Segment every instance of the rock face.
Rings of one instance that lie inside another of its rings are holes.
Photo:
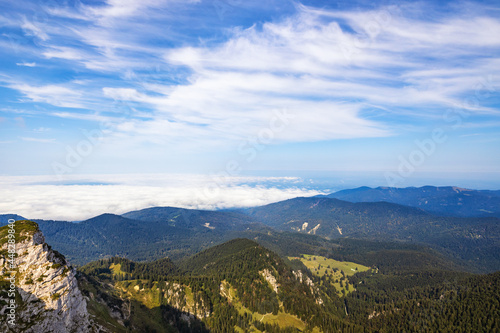
[[[277,282],[276,278],[273,275],[270,270],[266,269],[263,269],[265,270],[259,272],[261,276],[263,276],[265,280],[269,283],[271,287],[274,292],[278,293],[278,289],[279,285]]]
[[[173,282],[165,282],[165,289],[161,286],[164,297],[168,302],[168,304],[177,309],[184,312],[183,320],[188,321],[195,317],[201,320],[202,319],[210,316],[211,314],[210,307],[201,299],[195,300],[192,295],[192,291],[190,287]]]
[[[5,226],[0,229],[7,228],[7,234],[4,229],[0,234],[2,243],[0,259],[0,267],[4,281],[15,274],[16,300],[15,319],[11,321],[3,320],[0,326],[0,330],[15,332],[89,332],[100,331],[91,323],[87,307],[87,303],[80,290],[75,276],[76,270],[68,264],[63,256],[46,244],[43,235],[34,221],[16,221],[13,226]],[[13,312],[3,303],[12,303],[13,295],[3,292],[0,296],[0,316],[10,318],[6,315]],[[15,267],[13,271],[8,255],[9,243],[4,240],[10,234],[15,234],[15,251],[18,255],[15,259]],[[16,231],[8,233],[9,228]]]
[[[307,275],[303,274],[301,270],[297,270],[299,271],[292,271],[292,272],[297,280],[298,279],[301,283],[305,283],[306,285],[310,287],[311,293],[311,294],[315,295],[315,300],[318,305],[322,305],[323,304],[323,300],[322,299],[319,295],[319,291],[317,287],[316,288],[313,282]]]

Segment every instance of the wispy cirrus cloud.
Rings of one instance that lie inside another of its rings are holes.
[[[1,85],[16,91],[15,102],[27,105],[31,103],[44,104],[51,111],[37,112],[68,123],[80,120],[98,127],[103,121],[115,124],[107,144],[136,145],[151,143],[162,146],[168,151],[181,147],[187,151],[215,151],[237,147],[242,142],[254,139],[268,127],[276,112],[285,110],[291,115],[285,129],[274,132],[270,144],[286,144],[320,142],[343,139],[387,138],[432,130],[443,117],[444,110],[458,108],[467,114],[467,126],[498,121],[498,83],[495,78],[500,74],[500,18],[481,2],[436,5],[432,2],[402,2],[392,6],[364,6],[329,9],[329,3],[316,7],[277,1],[281,7],[264,18],[251,12],[253,4],[234,4],[223,16],[212,3],[197,1],[122,1],[109,0],[100,2],[39,6],[47,16],[43,19],[25,14],[0,17],[0,23],[13,30],[21,29],[27,42],[22,45],[24,64],[38,64],[32,70],[40,75],[24,75],[20,64]],[[467,98],[476,96],[478,84],[490,96],[468,104]],[[28,109],[15,105],[14,110]]]
[[[34,62],[22,62],[20,63],[16,63],[17,66],[34,67],[36,67],[36,63]]]
[[[498,20],[480,15],[470,20],[462,19],[459,11],[452,17],[442,16],[434,22],[403,16],[404,10],[399,7],[389,7],[376,11],[340,13],[301,6],[298,15],[280,22],[265,24],[244,29],[235,29],[228,41],[211,47],[185,47],[167,51],[164,57],[168,63],[191,68],[189,83],[164,89],[160,86],[152,87],[150,92],[165,95],[153,97],[130,88],[122,89],[104,88],[109,97],[155,105],[158,118],[167,117],[172,120],[212,125],[216,128],[232,129],[247,136],[265,121],[266,112],[280,106],[292,109],[300,126],[292,126],[287,140],[295,141],[324,140],[343,138],[387,136],[392,133],[382,120],[377,122],[363,118],[360,114],[368,108],[382,109],[411,118],[417,114],[411,110],[418,108],[421,116],[426,117],[440,109],[462,104],[462,95],[475,89],[470,84],[491,73],[498,57],[478,56],[480,47],[484,50],[497,47],[500,40],[492,33],[500,24]],[[466,72],[457,73],[456,61],[470,57]],[[487,107],[464,105],[471,111],[496,113],[493,109]],[[474,41],[462,41],[466,30],[469,37]],[[451,77],[442,76],[447,72],[455,71]],[[152,125],[144,122],[133,128]],[[341,28],[347,23],[352,30]],[[236,124],[246,123],[244,128]]]
[[[265,84],[280,80],[289,82],[289,87],[275,86],[283,92],[296,93],[291,86],[303,88],[301,94],[338,100],[362,107],[359,101],[366,102],[383,107],[428,106],[445,107],[457,102],[458,95],[473,90],[470,83],[493,71],[498,73],[498,56],[489,53],[500,46],[500,38],[492,32],[500,29],[500,20],[483,16],[466,19],[461,18],[461,13],[455,13],[456,16],[443,16],[435,22],[404,17],[404,4],[400,7],[388,7],[378,11],[344,12],[314,9],[303,6],[297,16],[278,23],[266,23],[260,28],[256,26],[245,30],[237,30],[229,41],[216,47],[206,48],[187,47],[170,51],[165,55],[168,61],[189,67],[200,76],[193,76],[196,81],[191,86],[195,90],[198,77],[205,78],[212,75],[208,80],[218,83],[217,77],[218,73],[239,73],[242,82],[256,82],[252,78],[256,72],[268,74],[272,80],[259,80]],[[457,62],[466,68],[467,73],[457,73]],[[453,77],[446,79],[441,76],[447,71],[453,71]],[[341,27],[346,24],[355,32]],[[469,62],[464,66],[463,58],[468,58]],[[230,87],[233,81],[227,81]]]
[[[24,17],[21,27],[25,32],[25,34],[29,36],[33,36],[43,41],[47,41],[49,39],[49,35],[44,31],[44,29],[33,22],[28,20]]]
[[[83,6],[83,11],[87,14],[86,17],[97,19],[98,23],[108,25],[112,19],[121,19],[131,17],[140,17],[152,14],[157,10],[165,9],[176,3],[193,3],[200,2],[200,0],[190,0],[186,1],[178,0],[107,0],[104,5],[98,6]]]
[[[80,60],[84,58],[85,56],[84,52],[81,51],[73,48],[56,46],[44,52],[43,51],[43,55],[48,58],[57,58],[69,60]]]
[[[34,102],[41,102],[56,106],[71,108],[84,108],[81,97],[82,97],[82,93],[61,85],[50,85],[36,86],[20,83],[17,83],[10,85],[11,88],[17,90]]]
[[[52,138],[48,139],[42,138],[26,137],[22,137],[20,138],[24,141],[30,142],[47,143],[55,143],[56,141],[57,140]]]
[[[465,12],[457,10],[448,15],[436,15],[432,21],[422,16],[418,4],[405,4],[373,10],[344,11],[321,9],[298,5],[296,15],[281,20],[252,26],[246,29],[234,28],[226,41],[209,46],[153,47],[148,42],[140,42],[144,31],[156,31],[156,19],[145,19],[150,15],[157,19],[171,14],[167,9],[175,10],[176,1],[118,1],[110,0],[100,6],[82,5],[72,8],[49,8],[47,12],[74,20],[71,37],[81,46],[69,47],[48,43],[42,53],[45,57],[69,60],[96,72],[142,71],[145,67],[144,57],[170,70],[175,66],[185,66],[192,72],[187,76],[188,82],[179,85],[157,81],[155,85],[148,85],[138,76],[126,82],[136,87],[127,88],[103,87],[104,96],[142,103],[155,106],[160,119],[168,114],[174,118],[205,121],[216,118],[237,118],[244,113],[244,119],[253,118],[256,123],[262,122],[261,110],[274,108],[278,105],[285,107],[298,102],[309,111],[314,119],[315,102],[319,102],[318,110],[329,104],[331,121],[326,126],[337,124],[338,129],[353,125],[353,137],[391,135],[384,123],[363,119],[359,114],[369,105],[404,113],[404,108],[419,107],[441,108],[457,103],[457,95],[471,89],[469,83],[496,68],[497,58],[485,56],[484,51],[499,48],[500,40],[493,32],[500,28],[499,20],[480,11],[465,19]],[[47,42],[50,36],[25,18],[22,24],[23,28]],[[470,60],[466,66],[467,73],[457,73],[455,64],[465,57]],[[105,30],[101,28],[101,19],[111,20],[122,19],[119,25],[109,20]],[[118,96],[117,92],[130,92],[142,90],[141,94]],[[455,71],[452,77],[442,76],[445,71]],[[346,122],[346,109],[353,120]],[[213,117],[210,113],[219,113],[221,117]],[[141,31],[134,31],[133,27],[142,27]],[[49,30],[56,35],[58,29]],[[157,73],[145,73],[146,77]],[[84,49],[83,44],[92,47]],[[321,110],[317,116],[324,116]],[[323,139],[339,137],[334,135]]]

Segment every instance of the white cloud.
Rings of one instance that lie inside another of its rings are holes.
[[[130,88],[114,88],[104,87],[103,90],[104,95],[113,99],[125,101],[144,101],[148,98],[144,95],[139,93],[136,89]]]
[[[50,59],[51,58],[57,58],[69,60],[80,60],[84,58],[85,58],[85,54],[81,51],[73,48],[56,46],[44,52],[43,53],[44,56]]]
[[[83,108],[84,106],[81,102],[82,93],[67,87],[59,85],[54,85],[34,86],[23,83],[13,83],[8,86],[13,89],[17,90],[33,101],[47,103],[56,106],[72,108]]]
[[[48,114],[55,117],[58,117],[68,119],[73,119],[90,121],[103,123],[105,124],[109,124],[117,122],[120,119],[115,119],[117,118],[103,116],[96,114],[77,113],[71,112],[52,112]]]
[[[51,139],[36,138],[30,137],[22,137],[20,138],[24,141],[32,142],[45,143],[55,143],[56,141],[56,139]]]
[[[34,67],[36,67],[36,63],[34,62],[23,62],[21,63],[16,63],[17,66]]]
[[[49,38],[48,34],[45,32],[43,27],[37,26],[34,22],[28,21],[25,17],[21,26],[26,35],[36,37],[43,41],[47,41]]]
[[[179,111],[172,116],[184,121],[204,122],[217,128],[233,128],[237,123],[247,125],[238,129],[242,135],[249,135],[272,109],[281,107],[292,109],[297,115],[298,128],[292,128],[287,139],[302,141],[391,135],[391,131],[381,122],[364,119],[360,113],[370,107],[412,117],[430,117],[435,111],[459,105],[468,110],[480,113],[498,113],[490,107],[463,104],[463,96],[474,92],[478,83],[493,72],[500,73],[500,66],[494,66],[500,58],[489,51],[500,46],[500,37],[494,31],[500,30],[500,19],[480,15],[467,19],[461,17],[461,13],[438,17],[435,22],[405,16],[407,7],[403,5],[374,11],[345,12],[313,9],[302,5],[297,15],[281,22],[265,23],[262,27],[254,26],[244,30],[236,29],[227,42],[211,47],[185,47],[169,51],[164,56],[169,63],[190,67],[193,72],[189,83],[178,87],[162,99],[142,98],[143,103],[157,103],[157,109],[167,112],[174,108]],[[348,23],[353,33],[339,23]]]
[[[43,127],[39,127],[32,130],[37,133],[42,133],[51,131],[51,128]]]
[[[199,0],[107,0],[105,6],[84,6],[83,9],[87,16],[94,18],[99,25],[108,27],[121,22],[120,20],[131,18],[142,18],[155,15],[155,11],[164,9],[173,3],[192,3],[199,2]]]
[[[274,21],[225,31],[226,41],[203,43],[179,42],[184,30],[171,26],[187,24],[175,19],[176,9],[188,7],[182,1],[136,0],[108,0],[103,5],[47,8],[49,14],[65,18],[64,29],[55,25],[43,30],[25,20],[25,29],[45,41],[41,54],[47,59],[54,61],[64,59],[90,74],[88,81],[73,81],[73,85],[12,85],[33,101],[48,103],[57,106],[87,108],[92,114],[57,112],[51,114],[67,118],[103,121],[101,114],[111,100],[125,101],[132,112],[116,127],[119,138],[130,142],[189,143],[193,146],[208,145],[215,147],[239,142],[256,136],[268,127],[277,110],[285,110],[295,116],[283,131],[273,133],[273,143],[390,136],[408,127],[394,125],[393,115],[402,116],[407,123],[439,118],[443,109],[460,105],[472,112],[494,114],[499,112],[488,106],[463,104],[463,97],[474,93],[475,85],[489,75],[500,75],[500,37],[494,32],[500,30],[500,20],[486,11],[476,9],[470,13],[460,9],[444,14],[427,5],[406,3],[372,10],[357,10],[353,11],[318,9],[298,4],[296,15]],[[170,43],[171,32],[176,43]],[[169,48],[171,44],[186,47]],[[366,112],[377,116],[368,118]]]
[[[88,11],[94,16],[99,17],[113,18],[120,17],[126,17],[130,16],[137,15],[140,10],[145,9],[151,7],[155,7],[162,3],[162,1],[156,0],[107,0],[105,6],[97,7],[87,7]]]
[[[75,176],[65,181],[70,185],[51,185],[50,180],[54,177],[44,176],[20,177],[0,177],[0,184],[4,190],[0,192],[0,213],[16,213],[27,218],[35,219],[82,220],[104,213],[122,214],[129,211],[157,206],[169,206],[198,209],[213,209],[256,206],[300,196],[309,196],[321,194],[317,191],[307,190],[292,187],[296,178],[233,177],[223,180],[215,180],[210,177],[201,175],[146,175],[139,177],[132,175],[98,175],[96,176]],[[263,184],[269,181],[279,182],[290,185],[285,190],[274,187],[244,185],[248,182],[259,182]],[[99,184],[101,182],[107,185],[84,185],[88,183]]]

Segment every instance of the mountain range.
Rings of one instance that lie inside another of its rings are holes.
[[[456,187],[445,187],[426,186],[418,188],[414,187],[402,188],[380,187],[375,188],[363,187],[339,191],[325,196],[328,197],[353,202],[378,202],[383,201],[420,208],[427,211],[438,215],[464,217],[500,217],[500,191],[484,190],[475,190]]]
[[[364,188],[335,193],[352,201],[322,196],[292,199],[252,208],[212,211],[166,207],[153,207],[120,215],[104,214],[79,222],[40,220],[29,221],[16,214],[0,215],[0,224],[8,224],[8,219],[14,219],[17,261],[15,291],[19,326],[8,325],[9,283],[6,277],[9,260],[9,226],[0,227],[0,262],[2,266],[0,314],[4,331],[23,332],[55,331],[60,332],[296,332],[479,332],[500,330],[500,219],[493,216],[457,216],[465,213],[440,214],[427,208],[433,205],[417,205],[423,197],[433,200],[429,193],[446,192],[448,197],[461,195],[462,190],[408,189],[419,193],[406,205],[385,201],[364,202],[353,197],[371,192]],[[474,201],[469,201],[469,212],[482,210],[471,208]]]
[[[352,203],[336,199],[312,197],[314,198],[297,198],[245,210],[247,214],[259,221],[278,230],[312,234],[332,239],[348,237],[355,238],[425,244],[458,260],[469,267],[473,266],[481,271],[496,271],[500,266],[500,218],[465,218],[437,216],[416,208],[385,202],[363,203]]]
[[[428,248],[412,244],[344,238],[316,243],[318,236],[297,233],[277,234],[288,238],[282,245],[294,239],[310,247],[294,248],[304,253],[292,255],[279,254],[251,239],[235,238],[174,262],[168,258],[139,263],[123,257],[111,257],[94,261],[76,269],[69,265],[65,257],[46,243],[36,222],[15,221],[15,238],[18,243],[15,295],[18,323],[13,326],[7,322],[7,310],[12,298],[6,291],[9,287],[5,276],[9,226],[0,227],[0,264],[5,272],[0,282],[4,288],[0,295],[0,315],[3,331],[18,332],[211,332],[219,333],[240,332],[418,332],[492,332],[500,329],[500,273],[478,275],[460,271],[443,256]],[[110,227],[136,220],[106,216]],[[281,236],[271,236],[266,240],[271,244]]]
[[[454,264],[472,272],[492,272],[500,269],[500,219],[493,217],[467,217],[441,216],[416,207],[420,199],[416,199],[411,206],[382,201],[376,202],[352,202],[324,197],[297,198],[253,208],[216,211],[209,211],[168,207],[153,207],[120,215],[104,214],[78,223],[62,221],[36,220],[49,243],[65,254],[72,263],[82,265],[94,260],[115,256],[124,257],[137,261],[156,260],[167,256],[174,260],[179,260],[213,246],[238,237],[250,238],[282,255],[296,255],[309,249],[323,247],[330,248],[347,239],[358,239],[369,241],[395,242],[405,245],[428,247],[446,257]],[[462,194],[457,188],[425,188],[401,189],[401,192],[421,193],[413,197],[423,198],[430,193]],[[372,193],[368,187],[336,193],[351,198],[357,193]],[[20,215],[0,215],[0,223],[6,224],[8,218],[23,219]],[[376,193],[386,193],[383,188]]]

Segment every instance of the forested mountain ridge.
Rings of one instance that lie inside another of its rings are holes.
[[[137,220],[113,214],[105,214],[77,223],[73,222],[42,220],[36,220],[48,241],[67,255],[68,259],[75,264],[83,264],[101,258],[112,256],[126,257],[138,261],[153,260],[168,256],[177,259],[198,252],[215,244],[234,238],[234,233],[240,233],[248,230],[268,232],[270,228],[254,221],[247,216],[229,212],[193,211],[178,209],[173,210],[183,212],[174,215],[169,219]]]
[[[313,273],[298,261],[289,262],[248,239],[236,239],[204,251],[183,261],[180,265],[183,274],[169,267],[162,277],[142,279],[132,273],[134,269],[128,260],[113,258],[92,263],[80,268],[90,294],[104,306],[113,308],[128,329],[155,329],[159,332],[298,332],[392,332],[396,331],[419,332],[469,332],[494,331],[500,327],[500,305],[498,301],[500,294],[500,273],[479,276],[417,265],[407,271],[396,262],[391,270],[380,271],[375,267],[366,271],[340,275],[340,285],[348,286],[347,293],[339,293],[335,289],[339,282],[328,265],[331,261],[321,256],[310,255],[308,260],[315,260],[325,273]],[[155,262],[143,266],[153,268]],[[131,312],[122,311],[129,305]]]
[[[449,186],[445,187],[426,186],[418,188],[414,187],[402,188],[380,187],[375,188],[365,187],[339,191],[325,196],[351,202],[378,202],[383,201],[420,208],[432,213],[446,216],[469,217],[500,217],[500,191],[482,190],[475,190]]]
[[[500,218],[464,218],[436,216],[421,209],[385,202],[354,203],[341,200],[321,197],[291,199],[263,206],[240,210],[208,211],[167,207],[156,207],[127,213],[122,216],[110,214],[104,214],[79,223],[37,220],[48,241],[65,253],[74,264],[84,264],[90,261],[111,256],[126,257],[135,261],[154,260],[168,256],[175,261],[237,237],[251,238],[283,255],[300,255],[299,249],[307,250],[311,243],[319,244],[323,241],[314,239],[314,235],[329,239],[352,238],[401,242],[428,245],[454,259],[458,264],[476,272],[491,272],[500,269]],[[298,238],[288,233],[293,232],[311,235],[311,238]],[[288,248],[286,253],[279,248]]]
[[[148,222],[160,222],[168,224],[169,226],[193,229],[197,230],[201,229],[204,230],[208,229],[213,230],[243,230],[249,227],[247,224],[257,224],[256,221],[248,216],[243,216],[237,213],[229,211],[215,211],[203,210],[187,209],[172,207],[155,207],[126,213],[121,216],[136,220]]]
[[[420,209],[386,202],[353,203],[336,199],[317,197],[291,199],[264,206],[246,209],[245,212],[259,221],[280,230],[312,234],[333,239],[347,237],[381,240],[401,241],[427,244],[474,267],[479,271],[497,271],[500,266],[500,219],[494,218],[464,218],[435,216]]]
[[[115,286],[113,290],[109,290],[103,293],[115,293],[115,297],[125,297],[124,290],[137,301],[149,303],[153,313],[157,309],[164,309],[162,318],[174,315],[167,307],[175,307],[186,313],[182,320],[182,313],[174,321],[178,329],[182,327],[182,321],[198,327],[199,331],[203,331],[204,327],[214,332],[252,331],[283,332],[307,331],[325,332],[329,329],[353,330],[356,326],[347,322],[343,317],[343,304],[339,298],[332,299],[320,290],[305,271],[294,270],[277,255],[248,239],[236,239],[204,251],[186,260],[181,266],[188,271],[183,274],[177,274],[170,271],[158,279],[136,280],[126,261],[119,258],[109,259],[91,263],[81,268],[82,274],[94,287],[94,292],[111,283]],[[128,321],[132,325],[142,325],[132,318]],[[151,299],[150,294],[157,295]],[[156,265],[152,262],[150,268]]]
[[[491,274],[465,277],[454,276],[449,273],[428,273],[391,277],[381,276],[365,278],[364,272],[353,277],[352,282],[358,284],[357,291],[346,296],[346,305],[350,311],[350,320],[363,326],[369,331],[384,332],[498,332],[500,328],[500,271]],[[367,308],[367,303],[372,305]]]
[[[456,271],[447,262],[445,258],[424,247],[407,243],[387,243],[375,241],[350,239],[322,240],[316,236],[297,233],[280,238],[281,233],[253,233],[270,245],[292,243],[302,244],[301,250],[309,251],[292,258],[283,257],[250,239],[236,238],[181,260],[177,264],[166,258],[148,262],[135,262],[128,259],[116,257],[94,261],[80,268],[75,276],[84,299],[76,304],[85,304],[90,320],[87,332],[215,332],[391,332],[398,331],[417,332],[428,331],[471,332],[494,331],[500,329],[500,274],[478,275]],[[53,256],[58,262],[35,268],[44,274],[65,270],[66,259],[59,254]],[[55,253],[47,244],[21,250],[23,256],[40,258],[35,252],[41,250]],[[106,227],[119,226],[126,219],[114,216],[104,216]],[[32,290],[44,290],[46,284],[43,279],[35,279],[28,284]],[[39,234],[36,222],[18,223]],[[32,326],[42,319],[33,317],[29,319]]]
[[[26,218],[16,214],[0,214],[0,227],[3,226],[7,225],[9,220],[13,219],[17,221],[18,220],[27,220]]]

